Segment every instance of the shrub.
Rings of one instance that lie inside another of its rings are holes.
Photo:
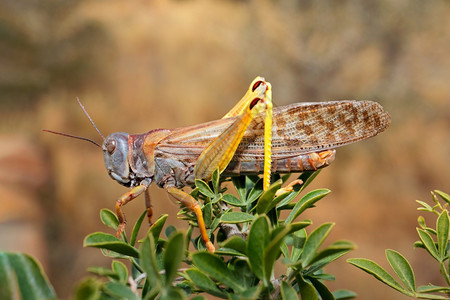
[[[436,228],[428,227],[423,216],[419,216],[418,221],[419,226],[417,229],[420,241],[415,242],[414,247],[425,249],[436,261],[439,265],[440,271],[448,287],[429,284],[416,287],[414,272],[410,264],[404,256],[394,250],[386,249],[386,257],[390,265],[403,285],[397,281],[384,269],[376,263],[370,260],[361,258],[355,258],[347,260],[350,263],[370,274],[383,283],[405,295],[416,298],[433,299],[447,299],[450,294],[450,281],[449,272],[450,268],[449,259],[449,216],[446,208],[450,203],[450,196],[442,191],[437,190],[431,192],[434,205],[432,206],[425,202],[417,200],[420,205],[419,210],[437,215]],[[438,195],[443,200],[439,201]],[[435,237],[436,241],[432,238]]]
[[[314,178],[319,172],[305,172],[298,178],[300,183],[286,189],[281,189],[282,184],[287,181],[289,176],[274,176],[272,185],[267,191],[263,192],[261,179],[256,176],[242,176],[231,179],[238,196],[234,196],[221,187],[221,181],[216,171],[210,184],[198,179],[191,195],[202,203],[205,221],[211,240],[216,242],[218,248],[214,254],[206,252],[200,236],[196,236],[193,230],[197,225],[195,216],[185,208],[180,209],[179,217],[188,221],[190,225],[186,233],[168,225],[162,234],[167,216],[163,215],[156,221],[142,240],[137,242],[137,234],[146,215],[145,211],[134,225],[130,238],[123,234],[120,240],[108,233],[99,232],[88,235],[85,240],[85,246],[100,248],[104,255],[112,258],[111,268],[93,267],[88,270],[101,278],[87,278],[78,287],[75,299],[114,299],[118,298],[135,299],[185,299],[189,297],[204,299],[207,294],[226,299],[298,299],[299,294],[304,299],[347,299],[353,297],[354,293],[342,290],[332,293],[323,283],[335,277],[324,272],[323,267],[350,251],[355,246],[347,241],[338,241],[323,249],[320,247],[333,227],[333,223],[324,223],[308,233],[306,229],[312,222],[308,220],[296,221],[303,211],[312,207],[331,191],[321,188],[304,194],[297,202],[293,201]],[[101,220],[107,226],[116,230],[118,225],[117,217],[111,211],[103,209],[101,213]],[[274,264],[280,260],[284,269],[283,273],[274,272]],[[285,220],[279,219],[282,210],[289,212]],[[131,266],[131,274],[123,261],[128,260]]]

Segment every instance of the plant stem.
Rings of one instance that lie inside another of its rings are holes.
[[[136,267],[137,270],[141,273],[145,273],[143,269],[141,267],[137,262],[135,258],[130,258],[130,260],[134,267]]]
[[[441,272],[444,276],[446,281],[447,285],[450,285],[450,280],[449,275],[445,266],[444,262],[440,262],[440,266]]]

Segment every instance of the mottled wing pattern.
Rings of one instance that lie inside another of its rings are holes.
[[[333,102],[298,103],[273,109],[273,117],[272,158],[277,159],[296,156],[308,153],[331,149],[371,137],[383,131],[390,123],[390,117],[378,103],[369,101],[331,101]],[[177,155],[185,157],[199,155],[209,142],[220,134],[233,122],[234,118],[228,118],[183,128],[175,129],[172,134],[158,144],[157,150],[166,154]],[[258,160],[263,159],[264,139],[263,133],[264,129],[264,118],[263,114],[252,121],[232,160]]]
[[[298,103],[278,108],[274,112],[274,116],[272,144],[273,159],[293,156],[335,148],[372,137],[385,130],[390,125],[390,116],[378,103],[370,101],[330,101],[332,102]],[[246,156],[262,156],[263,134],[262,116],[252,122],[238,149],[235,159],[240,159]]]

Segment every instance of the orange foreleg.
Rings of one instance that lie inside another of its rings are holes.
[[[129,191],[120,197],[116,202],[116,211],[119,222],[118,231],[117,229],[116,237],[119,238],[125,227],[125,223],[126,223],[125,217],[121,209],[122,207],[123,206],[137,197],[147,190],[148,186],[144,185],[140,185],[133,188]]]

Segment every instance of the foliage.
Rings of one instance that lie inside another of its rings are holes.
[[[355,246],[349,241],[337,241],[325,248],[321,247],[333,227],[333,223],[322,224],[309,233],[304,229],[313,223],[309,220],[296,221],[300,214],[331,192],[326,189],[319,189],[306,193],[296,202],[292,202],[316,176],[319,172],[304,172],[294,183],[281,188],[289,176],[273,175],[273,183],[267,191],[263,191],[261,178],[254,176],[242,176],[231,179],[239,197],[226,193],[227,189],[222,187],[218,172],[214,172],[212,183],[208,183],[198,180],[191,194],[203,203],[203,212],[211,240],[219,246],[215,253],[208,253],[200,237],[194,236],[193,230],[197,225],[195,215],[185,208],[180,209],[179,217],[188,221],[190,225],[187,232],[178,230],[172,226],[167,226],[162,234],[167,215],[163,215],[150,227],[143,240],[137,240],[138,233],[146,216],[145,211],[135,223],[129,239],[124,231],[120,239],[108,233],[100,232],[89,234],[84,241],[85,246],[99,248],[106,257],[112,258],[111,268],[91,267],[89,271],[98,276],[85,278],[76,289],[74,299],[188,299],[205,299],[207,294],[226,299],[300,299],[349,299],[355,297],[354,293],[344,290],[332,292],[325,286],[325,281],[334,280],[334,276],[324,272],[323,267],[352,250]],[[0,293],[2,299],[57,299],[40,266],[30,257],[22,254],[0,253],[0,282],[3,288]],[[108,227],[117,230],[119,223],[115,214],[103,208],[100,213],[101,220]],[[277,262],[285,268],[282,274],[274,269]],[[282,210],[288,211],[286,219],[280,219]],[[122,261],[129,261],[129,267]]]
[[[386,249],[386,258],[403,285],[397,281],[385,270],[380,266],[371,260],[360,258],[349,259],[348,262],[368,273],[372,275],[377,279],[390,287],[408,296],[412,297],[428,299],[447,299],[450,294],[450,281],[449,272],[450,268],[449,255],[449,216],[447,207],[450,203],[450,195],[436,189],[432,195],[434,207],[425,202],[417,200],[420,205],[419,210],[435,214],[437,217],[435,229],[427,226],[423,216],[419,216],[418,221],[419,227],[417,230],[420,240],[413,245],[418,248],[423,248],[439,263],[440,271],[448,286],[425,285],[416,287],[414,272],[409,262],[399,253],[393,250]],[[443,200],[444,204],[441,204],[437,195]],[[436,241],[432,238],[436,236]]]
[[[342,290],[332,293],[323,282],[327,280],[333,280],[334,276],[324,273],[323,267],[350,251],[355,245],[346,241],[338,241],[323,249],[319,249],[332,228],[332,223],[322,224],[308,234],[305,228],[312,224],[310,220],[296,221],[299,215],[329,193],[328,189],[319,189],[306,193],[298,202],[292,202],[315,177],[318,173],[310,172],[303,173],[299,178],[303,183],[294,185],[292,189],[279,190],[288,177],[275,176],[269,189],[263,192],[261,179],[256,176],[242,176],[231,179],[239,197],[226,193],[216,172],[211,183],[198,180],[191,194],[203,204],[203,213],[210,238],[219,246],[214,254],[206,252],[202,240],[192,233],[197,224],[195,216],[186,208],[181,209],[179,217],[188,221],[190,226],[187,232],[177,230],[172,226],[166,227],[164,237],[162,233],[167,216],[163,215],[154,224],[142,240],[137,241],[137,234],[146,214],[142,214],[134,226],[129,239],[124,232],[120,240],[110,234],[99,232],[87,235],[84,246],[100,248],[105,255],[113,259],[111,268],[93,267],[90,272],[107,279],[87,278],[78,286],[75,299],[114,299],[118,298],[135,299],[185,299],[189,297],[204,299],[206,294],[226,299],[298,299],[300,294],[303,299],[348,299],[354,297],[354,293]],[[101,210],[101,218],[104,224],[116,230],[118,225],[117,218],[110,210]],[[283,274],[274,271],[276,261],[281,261],[285,270]],[[129,260],[131,264],[131,273],[119,259]],[[286,220],[280,219],[280,214],[284,209],[288,212]],[[189,242],[193,244],[194,251],[189,250]]]
[[[53,289],[43,271],[41,266],[31,257],[25,254],[19,253],[14,253],[0,252],[0,299],[56,299],[56,295]]]

